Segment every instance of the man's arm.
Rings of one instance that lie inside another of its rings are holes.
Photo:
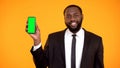
[[[103,46],[102,39],[101,37],[98,44],[98,46],[99,44],[98,49],[95,56],[95,62],[94,66],[95,64],[94,68],[104,68],[104,63],[103,58],[104,60],[103,56],[104,58],[103,53],[104,55],[103,49],[104,51]]]
[[[42,45],[38,44],[40,45],[36,45],[40,48],[38,48],[35,50],[34,51],[34,47],[37,47],[35,46],[33,46],[31,50],[32,56],[33,54],[33,59],[36,66],[36,68],[46,68],[48,65],[48,61],[49,63],[48,58],[48,49],[49,51],[48,46],[48,42],[47,40],[44,50],[42,49]],[[40,46],[41,47],[39,47],[39,46]]]
[[[36,26],[36,30],[35,34],[29,34],[32,39],[33,39],[34,45],[31,50],[32,56],[33,54],[33,59],[36,66],[36,68],[46,68],[47,64],[45,52],[42,48],[42,46],[41,46],[34,50],[34,47],[36,47],[41,43],[40,32],[40,31],[37,25]],[[27,30],[27,26],[29,25],[26,25],[26,32]]]
[[[44,62],[44,58],[45,60],[44,56],[44,52],[41,46],[40,48],[39,48],[35,51],[33,51],[33,47],[32,46],[31,53],[32,53],[34,62],[36,66],[36,68],[47,68],[43,65],[45,65]]]

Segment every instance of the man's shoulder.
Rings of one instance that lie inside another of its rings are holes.
[[[101,39],[102,37],[95,33],[88,31],[84,29],[85,33],[86,36],[92,38],[97,38]]]

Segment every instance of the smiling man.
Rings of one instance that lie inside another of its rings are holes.
[[[64,17],[66,26],[68,27],[71,32],[75,33],[79,31],[81,27],[83,17],[81,8],[77,6],[73,5],[68,6],[66,9],[65,7],[64,13]],[[69,7],[70,7],[70,8],[69,9]]]
[[[50,34],[49,35],[44,49],[42,49],[41,43],[40,32],[40,31],[37,25],[36,29],[36,33],[34,34],[29,34],[32,38],[34,42],[34,46],[32,47],[31,52],[33,56],[36,67],[37,68],[47,68],[45,67],[52,68],[104,68],[103,57],[103,48],[102,39],[101,37],[97,35],[87,31],[81,27],[83,18],[82,10],[79,6],[75,5],[70,5],[65,8],[63,13],[64,15],[65,25],[66,23],[67,28],[61,31]],[[27,31],[27,28],[26,29]]]

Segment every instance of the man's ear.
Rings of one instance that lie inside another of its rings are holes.
[[[82,18],[83,20],[84,16],[82,13]]]
[[[84,16],[82,13],[82,18]]]

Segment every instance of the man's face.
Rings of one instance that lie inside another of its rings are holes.
[[[80,29],[82,22],[83,16],[81,12],[80,14],[80,10],[76,7],[70,7],[66,9],[64,17],[66,26],[69,28],[71,32],[75,33]]]

